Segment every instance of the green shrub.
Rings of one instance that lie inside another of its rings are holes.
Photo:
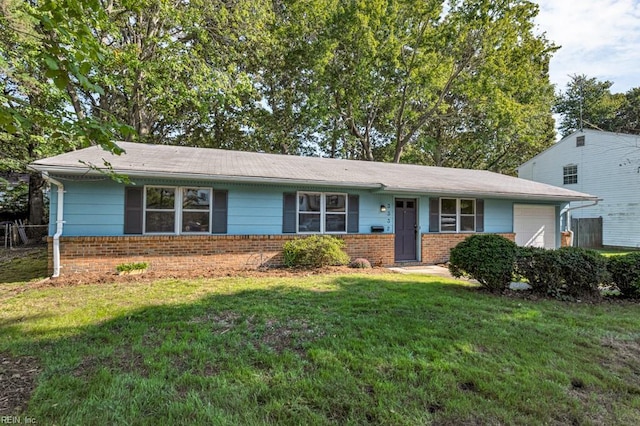
[[[453,276],[458,277],[466,275],[478,281],[482,286],[491,291],[501,291],[507,288],[511,282],[513,274],[517,247],[515,243],[501,236],[493,234],[476,234],[467,238],[451,250],[449,269]]]
[[[560,264],[562,272],[562,278],[564,282],[564,289],[568,296],[577,298],[586,297],[600,298],[599,284],[607,284],[610,280],[610,276],[607,270],[607,259],[599,253],[595,251],[576,247],[564,247],[558,250]]]
[[[351,268],[368,269],[372,267],[370,262],[367,259],[363,258],[355,258],[349,265]]]
[[[516,273],[527,279],[532,291],[539,295],[556,297],[561,295],[563,291],[564,281],[562,277],[562,267],[560,261],[560,255],[558,251],[534,247],[519,247],[517,251],[516,268]]]
[[[304,238],[295,239],[285,243],[283,247],[283,261],[286,267],[320,267],[334,265],[344,265],[348,264],[350,259],[344,250],[345,242],[338,238],[326,235],[314,235]]]
[[[147,262],[133,262],[131,263],[126,263],[120,264],[116,266],[116,270],[119,272],[123,272],[140,271],[148,269],[149,265]]]
[[[640,252],[635,252],[624,255],[608,257],[608,263],[607,268],[611,275],[611,280],[619,289],[623,297],[640,297]]]

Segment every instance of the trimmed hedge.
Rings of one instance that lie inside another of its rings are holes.
[[[631,298],[640,297],[640,252],[635,252],[624,255],[609,257],[607,268],[611,275],[611,279],[620,291],[622,297]]]
[[[341,239],[327,235],[313,235],[308,237],[287,241],[283,247],[283,263],[288,267],[307,267],[314,268],[326,266],[345,265],[349,263],[350,258],[344,250],[345,242]]]
[[[563,300],[572,300],[578,298],[600,298],[599,285],[608,283],[611,279],[607,269],[607,259],[596,251],[575,247],[566,247],[556,250],[549,250],[532,247],[520,247],[517,253],[516,272],[527,279],[534,293],[543,296],[548,296]]]
[[[517,245],[513,242],[499,235],[493,234],[477,234],[469,237],[454,247],[450,252],[449,269],[453,277],[469,276],[477,281],[485,288],[494,292],[505,290],[511,283],[515,264]]]
[[[562,277],[564,280],[566,294],[571,297],[589,297],[600,298],[599,284],[606,284],[610,282],[610,275],[607,270],[607,259],[596,251],[577,247],[563,247],[558,250],[560,265],[562,269]]]
[[[559,260],[560,255],[558,251],[534,247],[518,247],[516,263],[516,273],[521,276],[527,279],[533,293],[543,296],[558,294],[563,284],[561,264]]]

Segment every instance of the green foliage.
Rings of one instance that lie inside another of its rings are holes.
[[[22,217],[26,217],[28,210],[28,185],[22,182],[14,186],[9,185],[0,178],[0,219],[5,216],[9,218]]]
[[[364,258],[356,258],[348,265],[352,268],[366,269],[370,269],[372,267],[370,261]]]
[[[142,271],[148,269],[150,263],[146,262],[132,262],[130,263],[126,263],[120,264],[116,266],[116,270],[119,272],[123,272]]]
[[[313,235],[308,237],[295,239],[285,243],[283,247],[283,262],[286,267],[308,267],[315,268],[334,265],[345,265],[349,263],[349,257],[344,250],[345,244],[343,240],[329,235]]]
[[[613,256],[608,258],[607,268],[611,275],[611,280],[619,289],[623,297],[640,297],[640,252],[633,252],[625,255]]]
[[[612,81],[600,81],[595,78],[590,78],[585,75],[573,75],[568,83],[565,91],[559,94],[555,102],[554,111],[562,116],[559,127],[561,134],[565,136],[581,128],[596,128],[608,131],[640,132],[640,126],[638,126],[638,116],[634,115],[639,105],[637,91],[631,90],[628,95],[617,93],[611,93]]]
[[[465,275],[477,280],[482,286],[491,291],[501,291],[507,288],[511,282],[513,274],[517,247],[515,243],[499,235],[493,234],[476,234],[467,238],[452,249],[449,264],[449,269],[453,276],[458,277]]]
[[[562,277],[564,281],[564,290],[567,296],[574,298],[578,298],[587,297],[596,299],[600,297],[599,285],[608,283],[610,280],[610,276],[607,270],[607,259],[596,251],[575,247],[564,247],[558,250],[560,264],[562,271]]]
[[[549,250],[532,247],[520,247],[517,252],[516,267],[517,274],[526,278],[531,286],[533,292],[539,295],[552,297],[561,300],[574,300],[580,298],[598,299],[600,295],[599,287],[609,281],[609,276],[607,270],[607,259],[596,251],[573,247],[567,247],[557,250]]]
[[[173,2],[166,0],[103,2],[95,0],[45,0],[36,2],[9,2],[0,21],[0,127],[9,135],[0,157],[13,158],[22,164],[91,143],[119,152],[113,140],[137,138],[144,142],[298,154],[322,152],[330,156],[395,161],[405,161],[448,166],[482,168],[511,173],[519,162],[545,148],[554,140],[550,108],[554,95],[546,72],[554,46],[532,29],[538,6],[529,2],[426,1],[348,0],[314,0],[303,2],[254,0]]]
[[[563,287],[562,270],[560,259],[560,253],[556,250],[547,250],[543,248],[531,247],[519,247],[517,251],[516,266],[516,273],[526,278],[533,292],[543,296],[558,295],[559,290]]]

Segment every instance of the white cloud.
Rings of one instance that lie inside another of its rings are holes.
[[[631,88],[640,86],[640,0],[539,0],[540,10],[536,23],[540,32],[545,32],[548,39],[561,47],[554,55],[550,67],[551,81],[556,84],[556,90],[564,89],[570,75],[583,74],[603,80],[609,80],[615,83],[611,90],[615,92],[624,92]]]

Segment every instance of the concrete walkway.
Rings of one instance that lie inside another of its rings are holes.
[[[422,265],[418,266],[394,267],[388,268],[395,272],[406,274],[424,274],[437,276],[449,278],[453,278],[448,269],[448,268],[438,265]]]
[[[395,272],[405,274],[422,274],[442,277],[456,279],[450,273],[447,267],[436,265],[422,265],[420,266],[392,267],[388,269]],[[510,283],[510,289],[515,290],[527,290],[531,288],[527,283],[515,282]],[[458,278],[465,281],[477,283],[474,279]]]

